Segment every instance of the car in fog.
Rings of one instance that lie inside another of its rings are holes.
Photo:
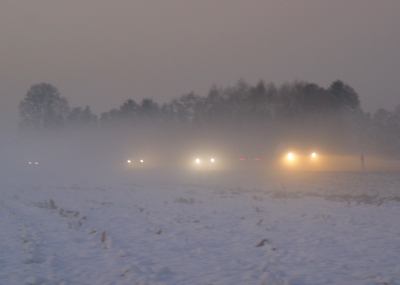
[[[277,162],[279,166],[285,169],[308,170],[317,170],[319,165],[321,161],[321,155],[315,146],[310,145],[306,143],[294,142],[288,143],[281,143],[277,148],[276,152],[277,158]]]
[[[215,157],[211,155],[202,155],[200,156],[194,156],[190,161],[191,168],[195,170],[217,170],[217,169],[221,168],[221,161]]]
[[[244,164],[260,163],[262,160],[263,159],[259,156],[240,156],[238,159],[239,163]]]
[[[125,163],[126,168],[131,169],[148,169],[152,167],[154,167],[154,161],[151,159],[143,157],[128,157],[125,161],[124,165]]]
[[[128,166],[129,165],[134,165],[138,164],[139,165],[144,164],[144,159],[127,159]]]
[[[251,154],[242,155],[240,156],[236,156],[234,159],[234,164],[237,169],[241,171],[246,170],[252,170],[257,169],[264,165],[267,161],[267,159],[263,156]]]

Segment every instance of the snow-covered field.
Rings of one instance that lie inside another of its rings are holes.
[[[400,173],[319,173],[277,174],[255,184],[235,182],[229,185],[205,176],[199,178],[193,183],[175,181],[168,183],[133,180],[119,183],[74,183],[37,181],[4,183],[0,189],[0,284],[194,284],[289,284],[293,285],[326,284],[400,284]]]

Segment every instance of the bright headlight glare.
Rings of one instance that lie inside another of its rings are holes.
[[[291,160],[295,158],[294,157],[293,153],[289,152],[287,155],[287,159]]]
[[[311,155],[312,158],[315,158],[317,155],[314,151]]]
[[[200,163],[202,161],[198,158],[196,158],[195,162],[198,163]]]
[[[209,160],[213,163],[216,161],[214,160],[216,159],[212,158]]]

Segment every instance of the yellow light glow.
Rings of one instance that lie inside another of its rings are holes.
[[[196,158],[195,162],[198,164],[202,161],[198,158]]]
[[[127,160],[127,163],[131,163],[131,160]]]
[[[213,163],[215,162],[215,159],[213,158],[212,157],[210,161]]]
[[[141,163],[144,163],[144,160],[140,160]]]
[[[312,158],[316,158],[317,155],[314,151],[311,155]]]
[[[287,159],[289,160],[293,160],[294,158],[294,154],[290,152],[290,153],[287,154]]]

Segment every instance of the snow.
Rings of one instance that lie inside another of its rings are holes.
[[[256,183],[224,183],[209,179],[192,183],[175,181],[171,182],[128,180],[123,182],[75,183],[36,181],[5,183],[0,187],[0,284],[202,284],[273,284],[285,285],[316,284],[400,284],[400,197],[400,176],[396,173],[325,173],[311,172],[272,176]]]

